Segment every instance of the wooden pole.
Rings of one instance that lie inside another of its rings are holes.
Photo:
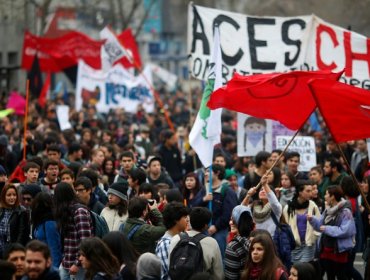
[[[25,109],[24,124],[24,128],[23,145],[23,160],[26,160],[26,155],[27,143],[26,134],[27,136],[28,120],[28,113],[29,95],[29,79],[27,79],[26,84],[26,104]]]

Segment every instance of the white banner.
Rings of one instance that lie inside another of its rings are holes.
[[[243,74],[249,74],[275,72],[281,72],[293,70],[330,70],[337,72],[346,69],[342,81],[357,86],[370,90],[370,48],[369,39],[359,34],[328,23],[315,16],[279,17],[261,17],[246,15],[192,5],[190,3],[188,17],[188,50],[190,58],[190,70],[193,76],[199,79],[205,80],[210,59],[210,49],[213,38],[213,27],[219,24],[223,64],[223,76],[226,81],[230,79],[234,71]]]
[[[297,151],[300,155],[300,164],[298,167],[298,171],[308,172],[313,167],[317,165],[316,158],[316,150],[315,141],[313,137],[303,136],[296,136],[293,141],[289,146],[288,151]],[[290,140],[293,136],[276,136],[276,148],[279,149],[284,150]]]
[[[237,153],[239,157],[244,156],[255,156],[259,151],[265,151],[272,152],[272,121],[270,120],[258,118],[240,113],[238,113],[237,118],[238,127],[237,132]]]
[[[90,67],[82,61],[79,61],[76,92],[76,109],[80,110],[83,105],[91,104],[96,105],[97,110],[100,112],[107,112],[111,109],[118,108],[123,108],[128,112],[136,113],[139,105],[142,105],[146,112],[153,112],[154,108],[154,99],[153,94],[142,76],[134,76],[119,64],[115,65],[107,72],[100,70],[96,70]],[[143,72],[143,73],[150,83],[152,81],[150,68],[146,67]]]

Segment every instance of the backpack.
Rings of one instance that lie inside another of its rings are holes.
[[[92,219],[93,229],[93,233],[95,237],[103,238],[108,232],[109,234],[109,228],[104,218],[100,216],[94,212],[89,210],[91,219]]]
[[[288,270],[289,270],[292,264],[291,261],[291,252],[295,247],[296,245],[294,236],[291,229],[290,225],[282,223],[279,223],[276,217],[272,211],[271,216],[276,226],[276,229],[273,238],[273,240],[275,244],[277,253],[278,253],[279,257]]]
[[[136,225],[132,227],[132,228],[127,234],[126,238],[130,241],[138,230],[144,225],[142,224],[136,224]],[[120,225],[119,230],[119,231],[123,233],[126,223],[124,223]]]
[[[169,275],[171,279],[182,280],[189,279],[193,275],[198,272],[204,272],[204,267],[203,252],[200,241],[207,236],[201,233],[191,237],[186,233],[180,233],[180,239],[174,248],[170,255],[169,262],[170,263],[169,270]]]
[[[85,206],[81,204],[77,204],[77,205],[74,211],[75,211],[79,208],[84,208],[88,210],[90,214],[90,217],[92,221],[92,232],[95,237],[103,238],[109,231],[109,228],[104,218],[100,216],[94,212],[90,210]]]

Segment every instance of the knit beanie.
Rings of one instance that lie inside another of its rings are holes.
[[[128,188],[126,183],[118,182],[114,183],[109,187],[109,188],[107,192],[108,194],[112,194],[115,195],[123,200],[128,200],[127,193]]]

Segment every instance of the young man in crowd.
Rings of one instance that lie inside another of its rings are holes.
[[[140,168],[134,168],[129,172],[129,176],[127,181],[129,186],[128,192],[127,194],[130,200],[133,197],[138,195],[139,193],[139,188],[141,184],[146,182],[147,176],[146,178],[146,173]]]
[[[78,177],[80,177],[84,176],[90,179],[92,184],[92,192],[103,205],[106,205],[108,202],[108,198],[106,194],[99,186],[99,176],[97,172],[90,168],[87,168],[85,169],[79,173]]]
[[[73,171],[67,168],[66,168],[62,170],[59,175],[60,175],[60,180],[61,182],[65,182],[73,186],[75,179],[75,177]]]
[[[169,184],[170,188],[174,188],[175,185],[173,181],[169,175],[163,170],[162,171],[161,158],[158,156],[149,156],[147,162],[148,160],[148,164],[147,179],[150,184],[155,185],[161,183]]]
[[[59,166],[58,161],[57,161],[53,159],[49,159],[45,161],[44,166],[45,177],[41,179],[40,183],[41,187],[49,192],[53,195],[54,194],[54,190],[56,186],[60,181],[58,175],[59,177]]]
[[[200,240],[200,244],[202,248],[203,254],[203,258],[204,264],[203,271],[208,272],[211,276],[207,279],[213,279],[218,280],[224,279],[223,264],[220,249],[216,240],[211,237],[207,236]],[[200,207],[193,207],[190,213],[190,223],[192,229],[186,232],[191,238],[198,234],[207,231],[210,222],[212,217],[212,213],[206,208]],[[176,234],[171,240],[169,252],[169,257],[180,240],[180,236]],[[169,266],[173,260],[169,259]]]
[[[122,229],[121,227],[122,232],[131,243],[137,251],[141,254],[148,252],[155,253],[155,248],[156,242],[162,237],[166,230],[166,229],[163,223],[163,218],[157,207],[157,203],[155,201],[149,202],[146,198],[135,197],[130,200],[128,208],[128,218]],[[146,223],[148,219],[151,223]]]
[[[291,173],[295,176],[296,180],[307,180],[308,178],[306,174],[302,172],[298,171],[298,169],[300,162],[300,155],[298,152],[292,151],[293,152],[289,152],[285,155],[285,159],[286,167],[287,171]]]
[[[135,157],[132,151],[124,151],[120,156],[120,163],[121,167],[119,171],[119,175],[118,173],[113,182],[118,182],[125,181],[127,182],[129,175],[130,171],[134,168],[135,168]]]
[[[186,230],[188,222],[188,211],[186,207],[182,204],[178,202],[171,202],[165,206],[164,211],[162,212],[164,224],[167,230],[158,242],[155,251],[156,255],[160,258],[161,262],[161,280],[168,280],[169,262],[169,250],[172,237]]]
[[[90,179],[84,176],[82,176],[77,178],[74,184],[74,189],[78,197],[84,205],[85,205],[92,211],[99,215],[101,213],[105,206],[98,200],[92,191],[92,184]]]
[[[10,243],[5,249],[3,255],[3,259],[8,261],[14,264],[16,268],[15,277],[16,280],[20,280],[25,275],[26,271],[26,264],[25,260],[26,254],[26,250],[24,246],[18,243]]]
[[[26,247],[26,276],[23,277],[22,280],[60,280],[59,272],[54,268],[52,266],[51,256],[49,248],[46,244],[42,242],[37,240],[33,240],[28,243]]]

